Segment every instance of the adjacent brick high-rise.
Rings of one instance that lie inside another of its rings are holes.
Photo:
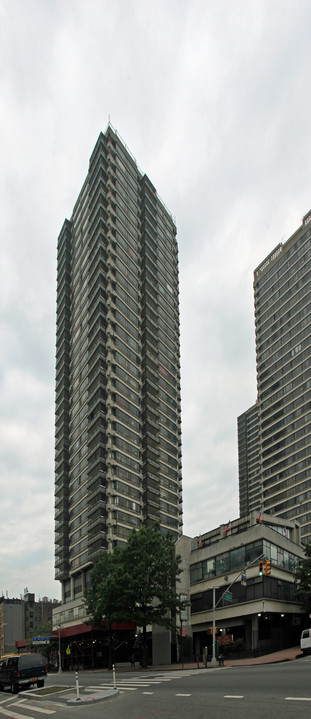
[[[259,435],[257,464],[253,454],[251,458],[253,468],[257,467],[259,486],[257,481],[257,509],[287,519],[298,520],[302,526],[302,538],[304,542],[311,540],[311,211],[303,219],[300,227],[284,244],[280,243],[254,272],[257,378],[258,399],[257,406]],[[239,438],[239,463],[240,497],[245,496],[244,477],[248,459],[243,448],[243,434]],[[246,514],[256,506],[246,505],[240,501],[240,507]]]
[[[88,173],[72,213],[71,221],[65,220],[58,242],[56,391],[55,544],[55,576],[62,582],[62,601],[72,603],[83,595],[94,559],[98,554],[126,541],[133,528],[159,522],[163,532],[170,532],[177,540],[182,528],[180,396],[180,364],[178,254],[175,224],[148,177],[140,172],[135,161],[115,131],[109,126],[99,137],[90,160]]]

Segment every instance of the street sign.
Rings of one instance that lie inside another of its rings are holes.
[[[49,644],[50,642],[50,637],[39,637],[41,636],[32,638],[32,643],[36,645],[39,644]]]
[[[230,592],[226,592],[224,595],[224,599],[228,601],[232,602],[232,594]]]
[[[184,608],[180,610],[180,621],[187,621],[188,617],[188,608],[186,605]],[[180,594],[180,601],[183,602],[187,602],[188,598],[186,594]]]

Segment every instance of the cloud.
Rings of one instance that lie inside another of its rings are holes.
[[[309,48],[310,3],[306,0],[295,3],[266,0],[256,4],[243,0],[192,0],[160,0],[155,4],[141,0],[88,0],[53,0],[3,0],[0,6],[0,128],[2,141],[0,265],[0,375],[1,561],[3,590],[19,596],[25,586],[39,594],[60,595],[53,577],[53,485],[56,250],[57,238],[65,217],[69,217],[87,172],[89,158],[98,136],[110,119],[176,218],[179,242],[181,342],[184,515],[184,529],[187,534],[202,532],[238,516],[237,416],[254,403],[256,397],[255,352],[252,283],[254,269],[281,240],[288,239],[310,207],[311,165],[309,84],[311,59]]]

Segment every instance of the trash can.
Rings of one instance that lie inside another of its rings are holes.
[[[224,655],[219,654],[221,655],[218,656],[219,666],[224,666]]]

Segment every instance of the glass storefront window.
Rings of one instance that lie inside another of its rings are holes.
[[[215,576],[216,572],[215,562],[215,558],[213,556],[213,558],[206,560],[203,564],[203,571],[204,577],[208,577]]]
[[[244,566],[245,566],[245,547],[240,547],[230,552],[230,570],[232,571],[237,570]]]
[[[230,571],[230,567],[229,552],[226,552],[216,557],[216,574],[222,574]]]

